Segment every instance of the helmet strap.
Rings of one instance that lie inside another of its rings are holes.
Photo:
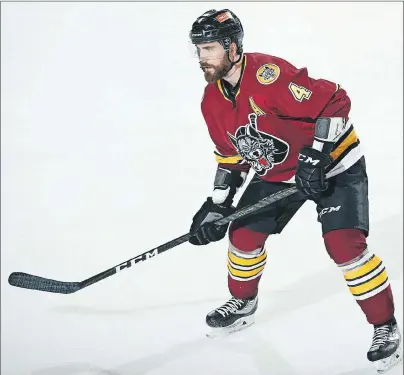
[[[227,57],[230,63],[231,63],[229,71],[234,65],[235,65],[240,62],[242,58],[242,54],[240,54],[238,59],[237,60],[232,62],[230,59],[230,55],[229,57],[230,51],[227,51]]]
[[[240,54],[239,58],[235,61],[231,61],[230,58],[230,50],[227,50],[227,55],[226,53],[227,58],[230,63],[230,67],[229,68],[226,72],[225,74],[227,74],[236,64],[240,62],[242,58],[242,54]]]
[[[219,41],[227,52],[226,56],[227,56],[228,61],[230,62],[230,66],[228,70],[227,70],[225,74],[227,74],[237,63],[241,61],[242,57],[242,53],[241,50],[240,52],[238,47],[237,46],[237,51],[238,53],[241,52],[239,55],[239,58],[235,61],[232,62],[230,59],[230,46],[232,42],[233,41],[229,38],[226,38]]]

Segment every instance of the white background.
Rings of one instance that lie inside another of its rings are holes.
[[[22,271],[68,281],[79,281],[187,232],[194,213],[210,193],[216,166],[211,142],[199,110],[205,81],[196,61],[188,56],[188,32],[194,19],[208,9],[228,7],[230,3],[2,3],[1,224],[1,271],[2,375],[184,375],[188,374],[365,375],[375,373],[365,358],[373,332],[346,287],[341,274],[324,250],[314,205],[306,204],[281,235],[268,240],[268,264],[261,282],[260,306],[254,327],[221,340],[206,339],[205,314],[227,300],[226,240],[200,248],[186,244],[72,295],[57,295],[12,288],[6,281],[12,271]],[[277,55],[300,67],[307,66],[311,76],[341,83],[352,99],[352,117],[367,157],[370,184],[371,222],[370,248],[385,261],[397,302],[397,318],[402,321],[402,219],[403,37],[402,4],[398,3],[233,3],[230,8],[241,18],[245,29],[245,51]],[[391,372],[402,373],[402,365]]]

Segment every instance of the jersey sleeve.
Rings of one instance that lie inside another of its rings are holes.
[[[221,130],[220,124],[217,124],[214,117],[209,109],[209,105],[204,99],[201,104],[201,111],[208,129],[209,134],[212,141],[214,145],[214,153],[216,161],[219,167],[224,167],[222,168],[241,170],[247,172],[249,171],[250,167],[238,153],[231,147],[227,143],[224,138],[223,133]]]
[[[350,108],[349,98],[345,95],[345,91],[341,88],[339,84],[323,79],[317,79],[311,78],[308,74],[307,68],[298,69],[291,64],[284,60],[279,59],[276,63],[279,75],[275,82],[268,86],[269,90],[267,100],[269,105],[280,118],[301,119],[309,121],[313,121],[320,116],[329,116],[325,112],[332,113],[326,108],[330,103],[334,104],[336,114],[341,109],[348,107],[348,113]],[[345,99],[337,103],[333,99],[337,96]]]

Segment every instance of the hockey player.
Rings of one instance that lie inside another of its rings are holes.
[[[349,116],[351,102],[345,90],[338,84],[322,79],[314,79],[309,76],[306,68],[298,69],[283,59],[265,54],[243,52],[243,29],[240,21],[232,11],[226,9],[207,11],[193,23],[189,36],[196,50],[207,84],[202,102],[201,109],[211,137],[216,147],[215,152],[218,164],[213,191],[193,218],[191,231],[194,235],[189,241],[195,245],[203,245],[223,239],[228,231],[229,240],[228,255],[228,286],[231,296],[230,300],[207,315],[206,322],[214,330],[236,331],[251,324],[258,305],[258,285],[266,263],[265,243],[269,235],[279,234],[307,199],[317,204],[318,220],[321,224],[325,248],[342,273],[350,292],[374,329],[373,341],[367,354],[368,360],[375,363],[378,372],[383,373],[401,359],[401,337],[394,314],[394,302],[386,270],[380,258],[367,245],[366,240],[369,234],[368,185],[365,162],[358,137]],[[233,198],[245,181],[250,168],[256,173],[239,200],[238,207],[246,206],[295,183],[299,192],[272,205],[246,218],[234,221],[230,226],[218,227],[208,223],[233,213]]]

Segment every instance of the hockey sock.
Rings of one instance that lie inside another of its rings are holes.
[[[228,252],[228,285],[230,293],[236,298],[245,299],[255,297],[258,292],[258,284],[265,267],[267,255],[264,247],[249,252],[241,251],[230,244]]]
[[[343,274],[348,287],[352,295],[366,316],[367,320],[370,324],[381,324],[392,318],[394,314],[394,303],[391,288],[385,267],[381,259],[376,255],[367,249],[366,240],[362,232],[354,229],[342,229],[329,232],[324,235],[325,244],[328,252],[339,267]]]

